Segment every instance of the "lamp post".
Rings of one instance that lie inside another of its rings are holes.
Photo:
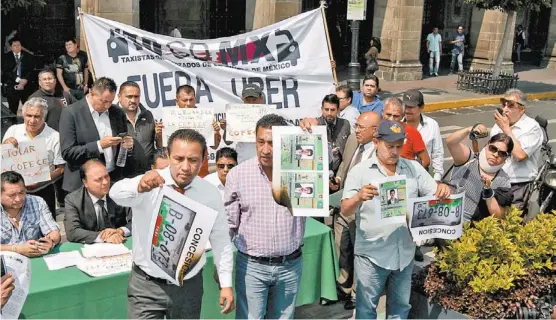
[[[358,48],[359,30],[360,20],[351,20],[351,31],[352,35],[351,48],[351,59],[348,65],[349,69],[349,77],[348,84],[352,90],[359,90],[361,85],[360,84],[360,64],[358,61]]]

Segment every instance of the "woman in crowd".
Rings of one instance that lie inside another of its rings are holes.
[[[472,133],[478,135],[488,135],[488,130],[483,124],[478,124],[472,127],[464,128],[449,135],[446,140],[449,151],[453,158],[454,166],[444,177],[443,181],[452,187],[453,194],[465,192],[464,215],[464,221],[478,221],[490,216],[501,218],[504,214],[504,208],[511,205],[513,198],[509,177],[503,170],[502,166],[511,154],[514,146],[512,139],[508,135],[501,133],[493,136],[479,154],[475,154],[463,141]]]

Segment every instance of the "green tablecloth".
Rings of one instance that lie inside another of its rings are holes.
[[[129,273],[125,273],[99,278],[92,278],[85,274],[75,267],[52,271],[49,271],[43,258],[34,258],[32,262],[32,271],[30,292],[22,311],[21,318],[127,318],[127,288]],[[331,300],[337,300],[335,282],[338,272],[332,235],[329,228],[309,217],[307,221],[303,250],[303,272],[297,302],[298,306],[317,302],[321,297]],[[224,318],[220,312],[218,287],[213,278],[214,265],[212,255],[210,251],[207,255],[207,263],[203,269],[204,285],[204,291],[202,311],[202,318]],[[74,243],[63,243],[58,249],[63,252],[81,249],[82,245]],[[235,314],[229,314],[225,318],[232,318]],[[131,248],[131,241],[127,241],[126,245]]]

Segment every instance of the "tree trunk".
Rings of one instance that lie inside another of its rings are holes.
[[[507,13],[507,17],[504,32],[498,53],[496,59],[493,76],[495,79],[499,76],[501,72],[502,64],[505,53],[506,48],[508,44],[513,31],[512,30],[512,26],[513,26],[512,22],[515,16],[515,11],[510,11]]]

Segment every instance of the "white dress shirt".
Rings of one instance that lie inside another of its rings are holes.
[[[108,111],[106,111],[101,114],[94,110],[89,101],[89,95],[87,95],[86,98],[95,126],[101,139],[106,136],[112,136],[113,134],[111,127],[109,118]],[[108,172],[114,171],[115,166],[115,153],[112,147],[109,147],[105,149],[101,148],[100,139],[97,144],[99,152],[105,156],[105,164]]]
[[[532,181],[537,177],[539,164],[541,153],[541,149],[543,138],[543,133],[541,127],[536,121],[525,114],[518,120],[511,128],[513,134],[518,141],[528,157],[524,160],[519,162],[512,157],[506,161],[502,168],[508,175],[512,184]],[[499,127],[496,123],[491,130],[491,137],[503,131]]]
[[[421,120],[417,128],[422,137],[425,144],[430,157],[431,162],[431,166],[433,170],[434,174],[434,178],[436,181],[440,181],[444,173],[444,169],[443,165],[444,159],[444,152],[442,138],[440,133],[440,129],[437,121],[425,115],[421,115]]]
[[[361,162],[370,158],[375,149],[375,147],[373,141],[370,141],[370,142],[364,145],[363,144],[364,151],[361,158]],[[351,160],[352,162],[356,156],[358,152],[357,149]]]
[[[15,138],[19,142],[30,141],[40,139],[44,139],[48,156],[48,161],[51,173],[54,170],[56,165],[62,165],[66,163],[62,157],[60,147],[60,142],[59,133],[50,127],[45,122],[43,130],[39,134],[32,138],[27,132],[24,124],[17,124],[9,127],[4,136],[4,140],[5,140],[11,137]],[[50,184],[55,182],[54,180],[50,183],[35,189],[32,191],[35,192],[41,190]]]
[[[156,188],[146,193],[138,193],[138,185],[143,175],[130,179],[124,179],[114,184],[110,191],[110,198],[120,205],[133,208],[133,225],[134,235],[132,252],[133,262],[149,275],[153,277],[171,280],[167,274],[159,270],[149,268],[147,252],[152,239],[149,239],[149,229],[153,215],[156,211],[155,205],[162,188]],[[197,177],[185,188],[184,195],[218,212],[213,228],[210,234],[209,239],[213,246],[214,261],[217,268],[221,288],[232,287],[233,257],[233,248],[230,238],[226,212],[219,192],[214,186],[204,179]],[[188,273],[184,279],[188,279],[199,273],[207,260],[204,253],[196,266]],[[171,175],[169,167],[157,172],[164,178],[166,186],[176,185]]]
[[[88,190],[87,192],[91,199],[92,200],[96,215],[97,223],[99,220],[99,218],[102,213],[101,211],[101,207],[98,203],[98,200],[103,200],[104,202],[104,208],[108,213],[107,200],[106,196],[105,196],[100,199],[91,194]],[[124,236],[128,238],[131,234],[131,231],[126,227],[120,227],[124,232]],[[94,242],[99,243],[101,243],[105,241],[100,238],[98,235]]]
[[[355,132],[355,124],[360,114],[360,113],[356,108],[351,105],[348,105],[344,110],[340,111],[339,116],[339,117],[349,121],[352,133]]]
[[[218,176],[218,172],[214,172],[204,177],[205,181],[206,180],[216,187],[217,187],[222,197],[223,197],[224,193],[225,186],[222,183]]]

